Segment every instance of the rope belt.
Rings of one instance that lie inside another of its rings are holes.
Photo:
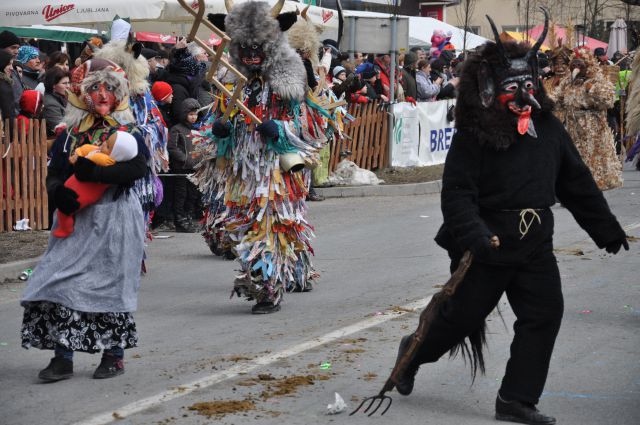
[[[521,241],[525,236],[536,219],[540,225],[541,223],[541,219],[537,212],[539,210],[528,208],[526,209],[522,209],[519,214],[520,216],[519,230],[521,235]]]

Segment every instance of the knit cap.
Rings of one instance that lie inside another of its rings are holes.
[[[124,161],[128,161],[132,159],[137,156],[138,152],[138,145],[135,137],[128,133],[121,131],[117,131],[116,140],[110,155],[109,156],[113,159],[118,162]]]
[[[17,57],[17,61],[25,65],[28,61],[39,57],[39,50],[32,46],[25,45],[19,48]]]
[[[13,32],[4,30],[6,31],[4,31],[0,32],[0,49],[3,49],[13,45],[21,45],[20,40]]]
[[[173,90],[170,84],[162,81],[156,81],[152,87],[151,92],[155,100],[159,102],[162,102],[172,94],[173,94]]]
[[[336,77],[342,72],[345,72],[346,74],[346,70],[344,67],[340,66],[335,66],[333,70],[333,76]]]

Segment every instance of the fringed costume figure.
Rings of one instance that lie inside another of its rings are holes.
[[[130,106],[135,118],[135,122],[142,133],[147,149],[151,153],[147,164],[151,172],[144,178],[135,184],[145,213],[145,220],[149,224],[150,215],[156,206],[160,205],[162,193],[160,180],[157,176],[158,173],[168,171],[168,154],[167,150],[168,130],[165,126],[161,113],[151,94],[148,78],[150,72],[148,62],[141,54],[142,44],[132,42],[131,25],[122,19],[118,19],[113,22],[111,33],[111,41],[95,52],[95,57],[112,61],[122,67],[127,74],[130,91]]]
[[[551,112],[552,104],[541,89],[538,76],[537,51],[546,35],[546,27],[534,46],[501,42],[495,24],[490,20],[496,42],[483,45],[464,62],[455,114],[457,130],[445,163],[441,200],[444,222],[436,237],[436,242],[449,252],[453,272],[465,252],[471,252],[472,262],[456,292],[440,305],[409,368],[399,377],[396,387],[401,394],[408,395],[413,389],[415,376],[421,364],[435,362],[448,352],[470,355],[473,373],[484,368],[485,320],[505,293],[516,317],[511,353],[496,401],[496,419],[529,424],[555,424],[555,419],[540,412],[535,408],[543,391],[555,341],[563,313],[563,301],[559,271],[553,251],[554,220],[551,208],[558,198],[599,246],[613,253],[628,247],[625,233],[611,211],[563,126]],[[403,358],[412,336],[404,336],[400,345],[399,358]]]
[[[557,90],[556,101],[565,114],[565,126],[571,138],[575,144],[583,160],[589,168],[600,190],[607,190],[621,187],[623,183],[622,176],[622,165],[616,154],[615,142],[613,133],[607,122],[607,110],[613,107],[615,98],[615,87],[598,65],[596,60],[588,49],[578,49],[570,63],[570,73],[560,83]]]
[[[234,110],[228,123],[218,118],[232,104],[221,103],[218,117],[212,117],[210,125],[202,130],[200,138],[195,141],[196,149],[205,159],[197,166],[194,181],[204,195],[204,203],[207,207],[205,236],[209,244],[223,244],[223,249],[231,249],[241,263],[241,273],[236,278],[233,292],[256,302],[251,311],[256,314],[278,312],[284,291],[309,291],[317,275],[311,263],[313,229],[307,221],[305,200],[309,175],[299,172],[306,166],[317,164],[319,150],[325,141],[324,130],[326,125],[319,108],[308,101],[305,69],[300,58],[287,42],[285,32],[296,21],[296,12],[279,14],[285,0],[281,0],[272,10],[266,2],[247,2],[234,6],[227,0],[228,15],[210,15],[209,20],[231,37],[230,56],[232,63],[249,79],[243,94],[243,102],[263,123],[256,126],[241,112]]]
[[[65,238],[50,237],[48,247],[29,280],[21,301],[24,311],[22,326],[22,347],[54,350],[55,355],[48,367],[40,371],[39,378],[45,381],[56,381],[73,376],[73,354],[77,351],[91,353],[103,351],[102,361],[94,373],[94,378],[109,378],[124,373],[123,358],[125,349],[137,346],[137,330],[132,314],[137,308],[137,294],[141,278],[140,266],[143,259],[145,231],[142,209],[133,183],[147,175],[147,162],[149,155],[140,130],[133,124],[134,118],[129,105],[129,88],[124,71],[113,62],[92,58],[76,68],[72,76],[72,86],[63,121],[66,128],[53,144],[46,182],[50,201],[56,209],[67,215],[74,215],[74,231]],[[78,157],[73,166],[69,157],[79,148],[89,144],[99,146],[117,132],[125,132],[136,139],[137,153],[132,159],[101,167],[85,157]],[[88,184],[104,184],[110,186],[96,202],[82,208],[78,193],[63,183],[73,175],[79,181]],[[57,229],[58,223],[54,218],[53,229]]]

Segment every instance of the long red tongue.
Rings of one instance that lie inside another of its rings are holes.
[[[526,110],[528,111],[524,111],[519,115],[517,127],[519,134],[523,135],[527,132],[530,122],[531,110]]]

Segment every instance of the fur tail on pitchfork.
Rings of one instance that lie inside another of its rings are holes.
[[[385,415],[392,403],[392,398],[386,394],[394,389],[408,368],[422,344],[439,309],[455,292],[465,276],[467,271],[472,264],[473,256],[468,250],[461,259],[457,268],[439,292],[434,295],[420,316],[418,328],[411,336],[409,347],[397,358],[395,366],[380,392],[374,396],[366,398],[359,405],[350,415],[357,413],[367,405],[362,412],[370,416],[374,414],[386,403],[386,407],[382,410],[381,415]],[[469,336],[469,345],[464,339],[451,350],[451,356],[460,353],[471,361],[473,378],[479,368],[484,373],[484,362],[482,348],[485,343],[485,324]],[[496,247],[498,243],[497,239],[491,243]]]

